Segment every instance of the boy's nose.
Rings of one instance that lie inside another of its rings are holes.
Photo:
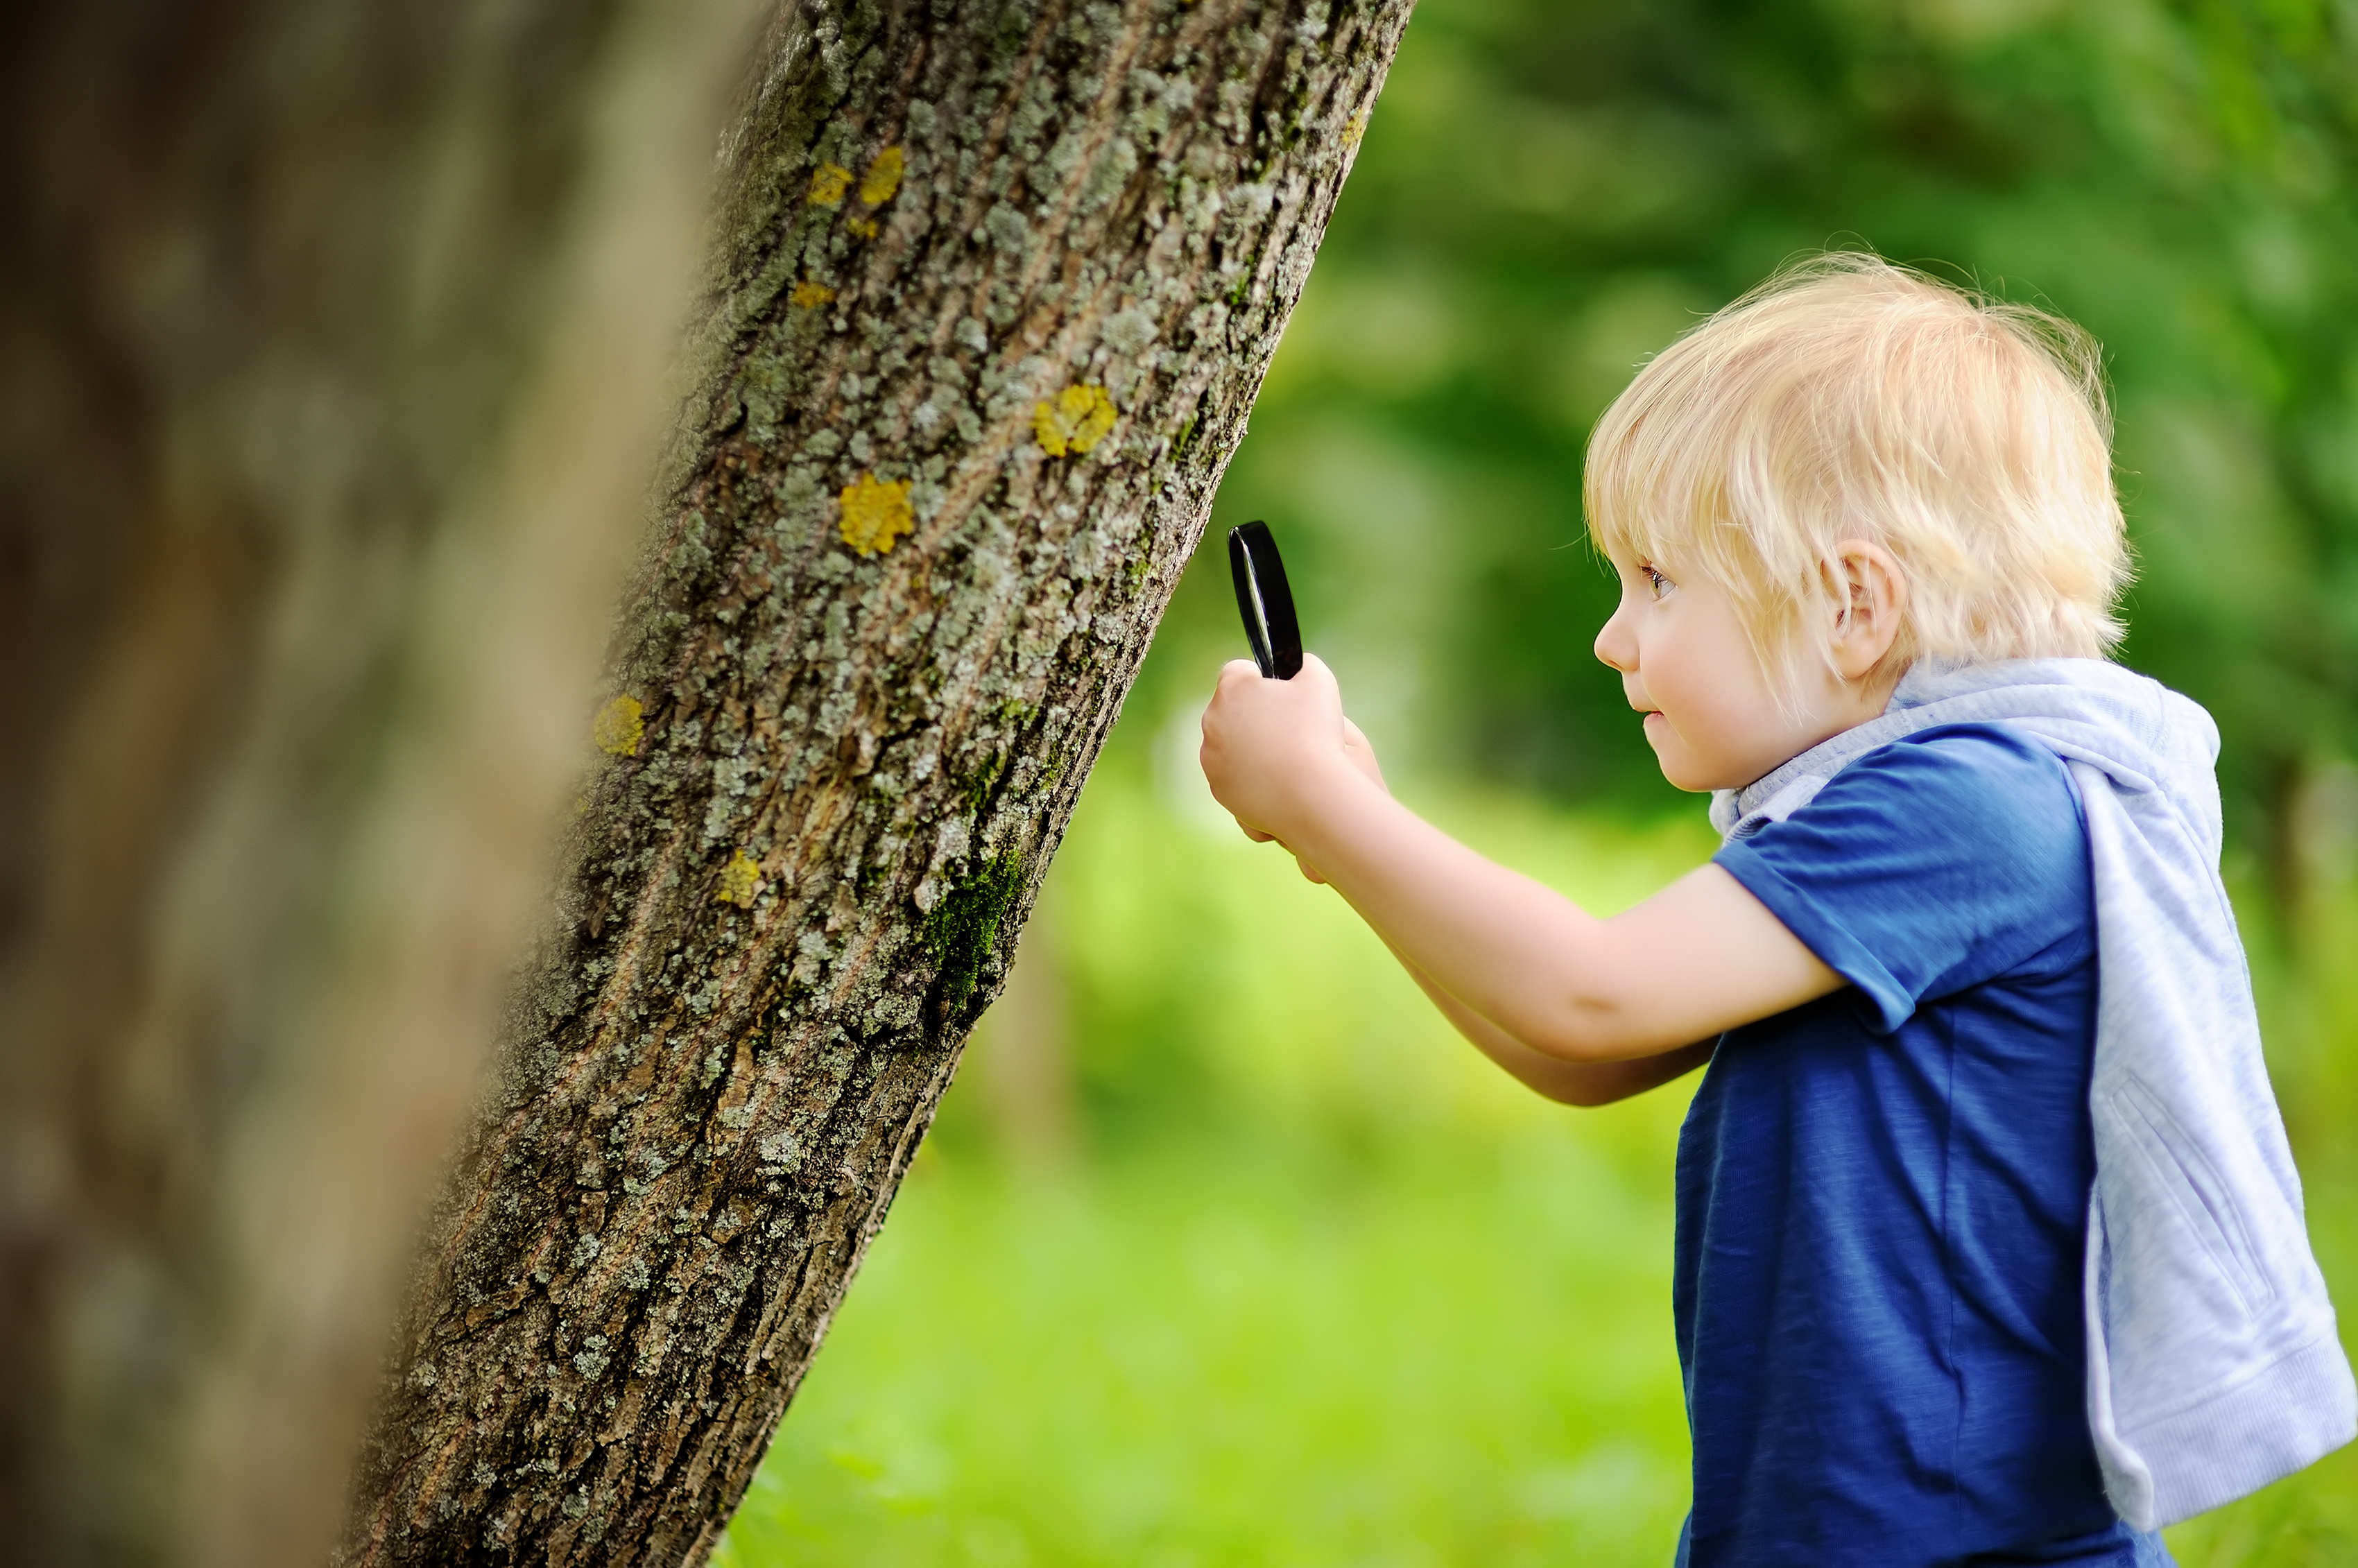
[[[1600,661],[1626,675],[1635,672],[1638,660],[1636,641],[1624,625],[1622,611],[1617,608],[1598,633],[1593,650]]]

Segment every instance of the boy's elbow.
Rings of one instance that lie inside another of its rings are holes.
[[[1641,1022],[1620,999],[1603,996],[1574,996],[1535,1027],[1523,1033],[1523,1042],[1530,1049],[1569,1065],[1593,1066],[1621,1062],[1650,1048]]]
[[[1628,1062],[1577,1064],[1556,1062],[1549,1071],[1526,1075],[1523,1081],[1539,1094],[1556,1103],[1577,1108],[1595,1108],[1614,1104],[1643,1091],[1647,1085]]]

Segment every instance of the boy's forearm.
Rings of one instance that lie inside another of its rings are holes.
[[[1691,1037],[1651,1038],[1643,1021],[1622,1014],[1616,988],[1601,971],[1606,962],[1605,925],[1557,892],[1480,857],[1426,823],[1355,772],[1344,767],[1314,783],[1315,806],[1289,826],[1288,847],[1315,866],[1416,975],[1531,1055],[1576,1065],[1659,1054],[1688,1045]]]
[[[1714,1038],[1656,1055],[1622,1061],[1585,1063],[1569,1061],[1532,1050],[1500,1031],[1402,957],[1401,965],[1463,1037],[1505,1071],[1535,1092],[1560,1103],[1586,1108],[1599,1107],[1633,1097],[1676,1079],[1707,1062],[1717,1045]]]

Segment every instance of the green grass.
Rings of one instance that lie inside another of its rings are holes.
[[[815,1565],[1666,1563],[1687,1501],[1686,1443],[1669,1311],[1671,1159],[1687,1085],[1600,1112],[1563,1111],[1521,1092],[1451,1036],[1335,897],[1204,816],[1181,785],[1156,790],[1143,761],[1115,756],[1099,773],[1057,869],[1049,910],[1094,1140],[1063,1175],[1019,1175],[1000,1152],[973,1083],[962,1078],[720,1552],[729,1568]],[[1421,803],[1473,842],[1606,909],[1639,899],[1708,850],[1694,823],[1648,828],[1552,813],[1515,800],[1459,795]],[[2313,1227],[2346,1305],[2358,1289],[2358,1165],[2331,1134],[2350,1107],[2342,1004],[2263,965],[2286,1096],[2309,1167]],[[2358,1563],[2358,1458],[2349,1454],[2171,1534],[2186,1568]]]
[[[1401,1159],[1288,1159],[1249,1149],[1141,1160],[1063,1191],[1026,1190],[944,1159],[917,1173],[731,1532],[730,1560],[741,1563],[1498,1563],[1660,1561],[1685,1506],[1684,1435],[1668,1325],[1668,1212],[1660,1195],[1628,1191],[1623,1173],[1567,1138],[1526,1137],[1482,1151],[1426,1151]]]

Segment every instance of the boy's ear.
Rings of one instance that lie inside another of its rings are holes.
[[[1906,575],[1895,557],[1878,544],[1851,538],[1836,544],[1823,566],[1837,613],[1831,639],[1835,666],[1845,680],[1861,680],[1880,664],[1898,637],[1907,598]]]

